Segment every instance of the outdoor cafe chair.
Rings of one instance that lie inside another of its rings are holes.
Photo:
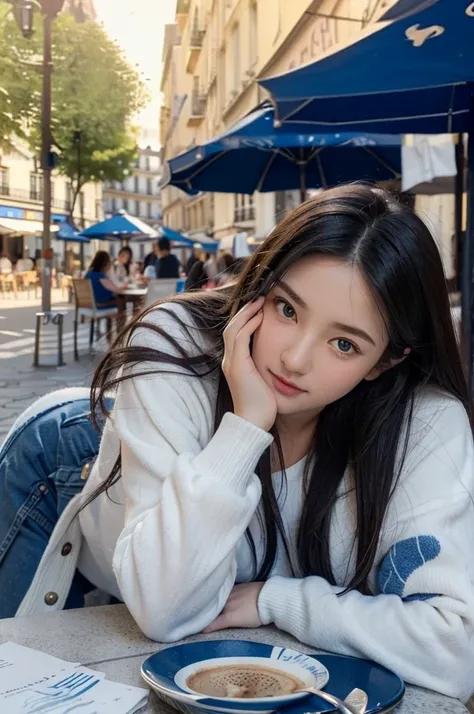
[[[145,299],[145,308],[153,305],[156,301],[164,299],[171,296],[177,292],[177,279],[175,278],[170,279],[166,278],[158,278],[149,280],[147,293]]]
[[[89,350],[91,353],[94,337],[94,326],[101,318],[117,318],[119,313],[118,308],[114,306],[107,308],[97,308],[93,291],[92,282],[86,278],[73,278],[73,285],[75,300],[74,333],[74,359],[79,360],[77,341],[78,333],[78,326],[80,321],[90,321],[89,346]]]

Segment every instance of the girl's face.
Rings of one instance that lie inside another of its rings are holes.
[[[368,287],[357,266],[351,263],[345,263],[333,257],[315,256],[301,260],[286,273],[282,281],[271,290],[265,300],[263,322],[254,336],[252,356],[259,372],[265,381],[274,391],[280,415],[317,414],[322,408],[347,394],[363,379],[375,379],[380,373],[379,363],[388,345],[388,337],[384,322]]]
[[[118,257],[118,261],[122,264],[125,265],[128,263],[129,259],[129,254],[126,252],[122,252],[124,253],[119,253]]]

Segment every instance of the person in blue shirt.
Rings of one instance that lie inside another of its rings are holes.
[[[91,280],[94,296],[97,308],[102,308],[109,307],[116,304],[116,294],[121,292],[128,287],[124,284],[117,284],[112,281],[108,274],[112,266],[112,261],[108,252],[104,251],[98,251],[94,257],[85,276],[87,279]]]

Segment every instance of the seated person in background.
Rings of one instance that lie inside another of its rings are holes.
[[[158,242],[158,249],[159,259],[155,265],[157,278],[180,278],[180,264],[178,258],[170,252],[170,241],[166,238],[161,238]]]
[[[121,292],[126,288],[126,284],[116,284],[108,276],[112,263],[109,253],[105,251],[98,251],[94,257],[85,276],[87,279],[91,280],[95,300],[97,308],[106,307],[110,307],[116,303],[115,295]]]
[[[248,258],[236,258],[230,253],[224,253],[218,258],[217,263],[216,286],[220,287],[229,283],[230,282],[235,282],[237,277],[242,273]]]
[[[154,267],[159,259],[159,254],[158,241],[153,243],[153,248],[151,252],[146,255],[143,262],[142,271],[145,275],[146,268]],[[152,277],[156,277],[154,273]]]
[[[201,260],[206,260],[202,256],[206,255],[205,254],[202,247],[201,243],[194,243],[193,248],[191,255],[187,261],[184,269],[187,276],[189,275],[191,270],[195,263],[199,262]]]
[[[133,259],[133,254],[131,248],[125,245],[119,252],[117,259],[114,264],[114,270],[111,274],[111,278],[114,282],[125,283],[132,277]]]
[[[201,290],[206,286],[210,278],[206,268],[207,255],[203,253],[200,259],[195,262],[187,275],[184,288],[185,291],[194,290]]]

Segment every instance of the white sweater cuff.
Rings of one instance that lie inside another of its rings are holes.
[[[224,481],[231,486],[245,490],[250,477],[254,472],[260,457],[273,441],[273,436],[269,433],[228,411],[224,416],[219,427],[207,446],[192,460],[197,471],[201,471],[220,481]]]
[[[286,614],[289,593],[288,588],[289,583],[291,589],[291,581],[287,578],[275,576],[267,580],[260,593],[258,600],[258,610],[260,619],[263,625],[267,625],[281,619],[281,616]],[[295,604],[298,600],[298,589],[295,588],[294,598]]]

